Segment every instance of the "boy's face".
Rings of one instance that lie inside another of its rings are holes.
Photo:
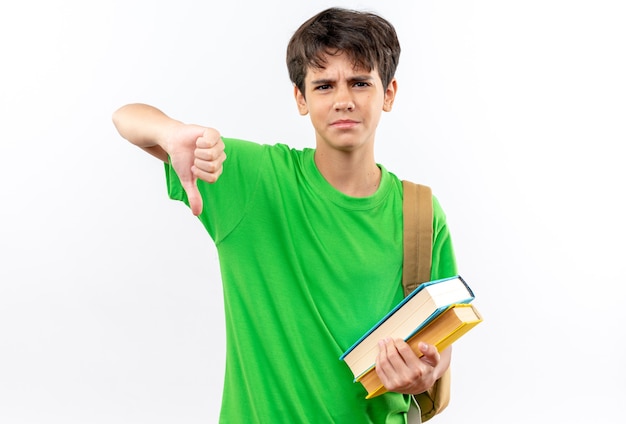
[[[295,87],[295,98],[301,115],[310,114],[310,118],[316,133],[316,146],[318,150],[329,149],[333,150],[350,151],[373,147],[376,130],[382,111],[391,111],[397,87],[395,79],[387,87],[383,87],[381,79],[377,70],[367,71],[354,67],[352,62],[344,53],[336,56],[326,56],[326,65],[324,69],[309,68],[305,80],[305,94]]]

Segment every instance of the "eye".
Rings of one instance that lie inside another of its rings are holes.
[[[371,85],[367,82],[359,81],[354,84],[355,87],[368,87]]]
[[[323,85],[316,86],[315,89],[319,91],[322,91],[327,90],[331,88],[331,85],[329,84],[321,84]]]

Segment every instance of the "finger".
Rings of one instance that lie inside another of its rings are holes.
[[[202,211],[203,207],[203,203],[202,198],[197,187],[197,178],[193,178],[185,181],[181,181],[182,186],[186,193],[189,203],[190,208],[193,214],[198,217]]]
[[[380,340],[378,343],[379,348],[379,352],[376,359],[375,364],[375,369],[381,381],[385,387],[388,387],[390,376],[389,378],[389,374],[393,371],[393,367],[389,362],[387,351],[386,340]]]
[[[199,149],[209,149],[217,145],[222,141],[219,132],[214,129],[210,128],[205,128],[202,134],[196,141],[196,147]]]
[[[386,374],[391,375],[396,373],[405,366],[404,361],[401,356],[398,352],[393,340],[389,338],[379,341],[379,361],[380,365],[386,373]]]
[[[436,367],[440,360],[440,354],[434,346],[427,344],[421,341],[418,346],[419,350],[421,351],[423,355],[420,359],[428,364],[433,367]]]
[[[404,364],[409,368],[414,369],[418,369],[422,364],[418,355],[411,347],[407,342],[401,339],[394,340],[395,347],[399,355],[402,359]]]
[[[209,148],[196,148],[194,151],[194,157],[201,160],[206,161],[215,161],[219,160],[224,155],[223,150],[221,150],[215,146]]]
[[[404,361],[399,353],[395,344],[394,340],[390,338],[384,340],[384,347],[385,355],[389,363],[395,368],[399,365],[402,365]]]
[[[209,183],[215,183],[219,177],[222,173],[223,169],[221,165],[219,166],[215,166],[211,165],[206,168],[206,170],[195,166],[192,169],[193,174],[199,179]]]
[[[214,172],[222,167],[222,163],[226,160],[226,154],[222,151],[213,151],[196,149],[194,156],[194,166],[201,170],[208,172]]]

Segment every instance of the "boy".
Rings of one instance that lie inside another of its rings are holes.
[[[399,179],[374,161],[374,137],[382,111],[391,111],[398,86],[394,75],[401,51],[394,28],[380,16],[332,7],[308,20],[293,35],[287,48],[287,63],[299,114],[310,116],[316,139],[316,149],[295,150],[281,144],[270,146],[221,137],[216,130],[177,122],[151,106],[136,104],[124,106],[114,113],[113,121],[122,136],[165,162],[169,197],[186,202],[215,242],[219,254],[225,302],[227,345],[226,369],[220,421],[227,423],[405,423],[410,395],[428,390],[450,365],[450,349],[439,354],[433,346],[422,345],[424,356],[419,359],[403,340],[381,340],[376,372],[390,392],[370,400],[339,357],[357,338],[402,299],[402,187]],[[436,279],[456,275],[454,255],[443,211],[434,198],[434,237],[431,278]]]

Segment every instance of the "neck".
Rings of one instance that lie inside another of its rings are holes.
[[[355,155],[354,152],[341,152],[335,151],[330,154],[324,151],[316,150],[315,155],[315,162],[318,169],[324,178],[337,190],[351,197],[366,197],[375,193],[380,184],[382,174],[374,159],[373,154]]]

